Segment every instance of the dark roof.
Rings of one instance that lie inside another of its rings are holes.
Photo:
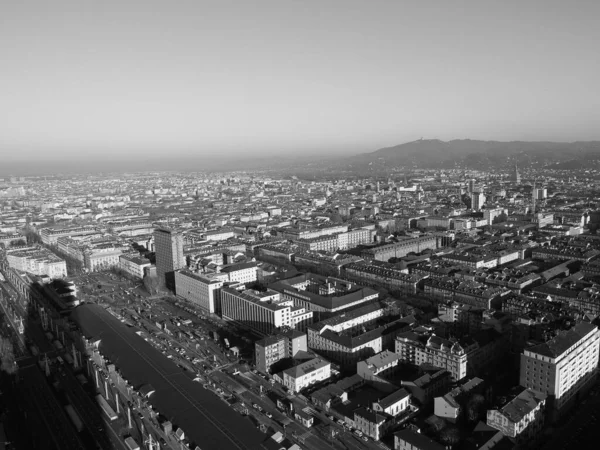
[[[174,363],[136,334],[136,329],[128,327],[100,306],[91,303],[77,307],[71,314],[71,318],[75,321],[86,337],[100,340],[100,352],[114,364],[123,376],[137,389],[150,385],[155,389],[149,401],[158,412],[170,419],[173,424],[183,429],[191,441],[201,445],[203,449],[264,449],[265,436],[257,431],[250,422],[231,412],[228,406],[209,391],[204,389],[200,383],[195,382],[189,377]]]
[[[566,332],[561,332],[554,338],[544,343],[527,349],[527,351],[553,358],[559,357],[563,353],[592,331],[597,328],[595,325],[582,321]]]
[[[441,444],[419,433],[417,433],[411,430],[405,429],[394,434],[395,437],[404,441],[410,444],[414,449],[425,450],[445,450],[445,447]]]

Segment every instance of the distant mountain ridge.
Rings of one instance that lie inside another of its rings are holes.
[[[423,139],[377,150],[373,152],[359,155],[352,159],[351,164],[358,164],[408,166],[450,168],[458,166],[472,168],[482,168],[500,166],[516,162],[520,165],[532,165],[541,166],[572,161],[579,161],[583,164],[591,160],[600,160],[600,141],[587,141],[567,143],[559,142],[545,142],[509,141],[511,142],[471,140],[470,139],[446,141],[434,139]]]

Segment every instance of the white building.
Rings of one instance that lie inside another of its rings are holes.
[[[517,444],[523,444],[536,438],[542,432],[545,416],[546,395],[530,389],[525,389],[500,408],[487,411],[487,425],[497,429],[503,433],[507,437],[515,439]]]
[[[292,301],[281,301],[280,293],[270,290],[263,292],[250,290],[238,291],[231,288],[224,287],[221,291],[221,314],[224,319],[234,321],[247,328],[252,330],[261,335],[268,335],[280,330],[283,327],[292,327],[292,309],[294,306]],[[312,312],[309,311],[310,317],[312,321]]]
[[[575,404],[581,393],[590,388],[594,381],[599,358],[600,344],[600,331],[596,326],[586,322],[582,322],[565,332],[561,332],[554,338],[544,343],[526,349],[521,356],[520,377],[520,385],[548,395],[552,419],[559,417],[571,406]]]
[[[212,273],[206,274],[199,274],[184,270],[175,271],[175,294],[195,304],[208,313],[217,313],[220,309],[220,290],[227,279],[227,274]]]
[[[283,385],[293,392],[298,392],[302,389],[310,385],[330,378],[331,374],[331,363],[320,358],[316,358],[286,370],[283,373]]]
[[[221,268],[220,273],[228,275],[228,281],[231,282],[247,283],[251,283],[257,280],[257,264],[254,262],[247,263],[240,263],[228,265]]]
[[[66,262],[45,248],[31,247],[19,249],[7,250],[6,259],[10,267],[14,269],[30,273],[36,275],[46,275],[51,278],[63,278],[67,276],[67,271]]]
[[[142,258],[136,254],[123,254],[119,256],[119,268],[130,275],[142,279],[144,276],[144,268],[151,266],[151,263],[148,259]]]

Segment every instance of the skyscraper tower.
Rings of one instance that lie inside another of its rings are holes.
[[[154,239],[156,258],[156,267],[159,280],[165,283],[166,287],[170,289],[174,289],[174,271],[179,269],[185,266],[185,258],[183,252],[183,236],[179,233],[175,231],[167,229],[157,229],[154,233]]]
[[[532,190],[532,214],[535,214],[536,212],[536,204],[537,192],[535,180],[534,179]]]
[[[518,184],[520,184],[521,180],[521,176],[518,169],[517,162],[515,161],[514,171],[513,176],[513,181]]]

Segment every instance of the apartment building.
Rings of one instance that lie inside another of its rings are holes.
[[[552,420],[557,419],[580,399],[581,395],[588,389],[594,381],[599,359],[600,343],[600,330],[593,324],[582,321],[569,330],[561,332],[551,340],[525,349],[521,355],[520,374],[520,385],[527,388],[540,392],[548,396],[548,406]]]
[[[427,249],[436,249],[438,240],[436,236],[425,236],[421,237],[403,239],[396,243],[386,244],[366,250],[361,253],[361,257],[370,260],[387,261],[392,258],[398,258],[406,256],[409,253],[414,252],[418,253]]]
[[[416,275],[410,275],[397,268],[390,265],[390,267],[382,267],[377,265],[367,264],[348,264],[343,268],[347,278],[361,283],[376,284],[384,287],[387,289],[407,295],[416,293],[423,277]]]
[[[497,308],[501,305],[503,297],[508,295],[512,292],[504,287],[493,287],[473,281],[454,278],[441,279],[429,278],[423,281],[423,287],[425,294],[432,298],[444,303],[454,301],[484,309]]]
[[[212,273],[201,274],[192,272],[188,270],[179,270],[175,272],[175,294],[195,304],[207,313],[212,314],[220,311],[220,290],[228,279],[228,274]]]
[[[47,245],[56,245],[59,238],[64,237],[69,237],[91,235],[98,233],[95,227],[91,226],[85,226],[81,227],[74,227],[61,229],[45,228],[41,230],[40,235],[43,243]]]
[[[492,427],[502,432],[502,434],[512,439],[514,443],[520,446],[526,443],[531,443],[541,434],[545,420],[545,416],[546,394],[531,389],[521,388],[519,393],[511,398],[501,407],[497,409],[492,409],[487,411],[487,425]]]
[[[360,245],[367,244],[373,242],[374,233],[373,230],[368,229],[364,228],[360,228],[337,234],[337,238],[338,242],[337,244],[339,249],[343,250],[350,249],[354,248]]]
[[[255,360],[257,370],[265,374],[270,373],[271,367],[280,360],[287,358],[293,358],[301,351],[305,352],[308,350],[306,334],[295,330],[291,330],[274,336],[270,336],[260,340],[255,343]]]

